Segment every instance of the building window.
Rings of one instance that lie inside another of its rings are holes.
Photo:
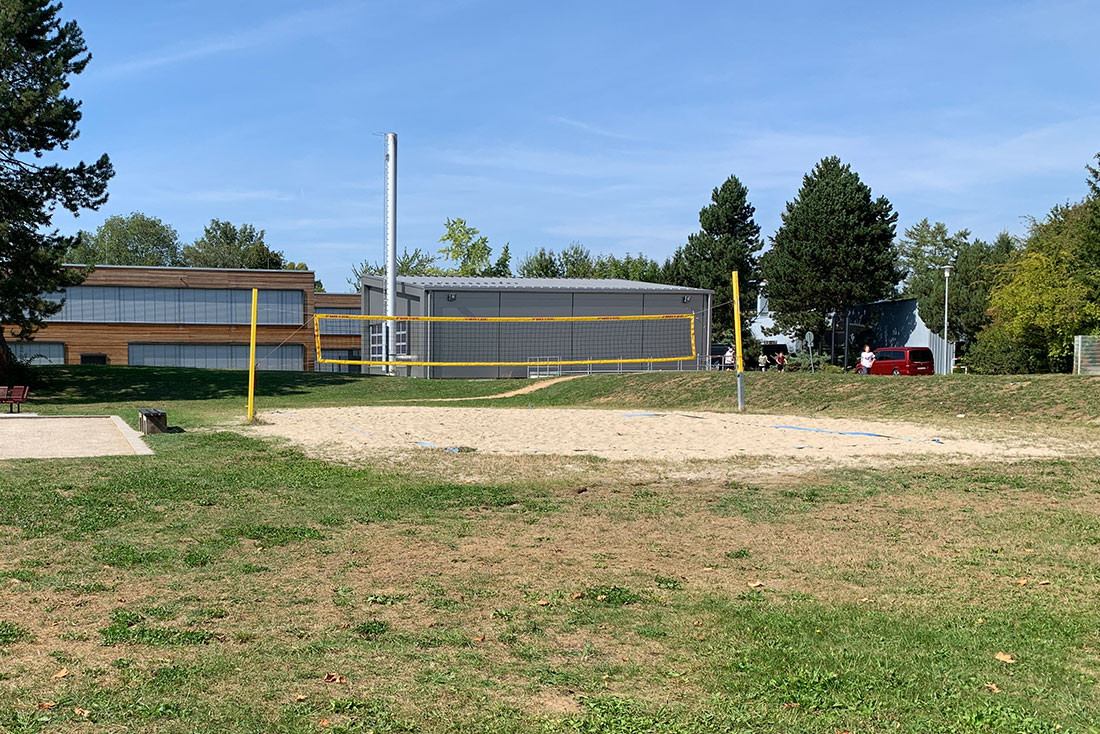
[[[32,341],[30,342],[7,342],[16,359],[21,362],[34,365],[64,365],[64,342],[46,342]]]
[[[108,358],[106,354],[96,353],[91,354],[80,354],[80,365],[108,365]]]
[[[370,360],[377,361],[384,360],[384,332],[382,324],[374,324],[369,326]],[[396,322],[396,356],[409,355],[409,322]]]
[[[250,347],[246,344],[138,343],[130,343],[128,351],[128,363],[132,366],[156,366],[222,369],[248,369]],[[257,370],[272,370],[301,371],[304,367],[304,349],[302,344],[265,345],[257,344]]]
[[[361,349],[322,349],[321,356],[325,359],[361,360]],[[361,365],[355,365],[324,363],[318,361],[315,366],[316,371],[321,372],[327,372],[361,374]]]
[[[155,288],[120,286],[84,286],[69,287],[64,294],[47,294],[44,298],[58,303],[64,297],[64,304],[60,312],[46,320],[52,322],[215,324],[249,324],[251,320],[251,291],[243,289],[175,288]],[[304,296],[302,290],[259,290],[257,322],[264,325],[301,325],[304,320]]]
[[[320,332],[323,335],[327,334],[360,335],[362,321],[351,319],[322,319],[320,321]],[[321,315],[329,314],[356,315],[361,313],[361,308],[316,307],[315,312]]]

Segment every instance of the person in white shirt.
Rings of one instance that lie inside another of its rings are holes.
[[[876,359],[876,357],[870,346],[865,344],[864,349],[860,356],[860,374],[870,374],[870,371]]]
[[[729,370],[733,370],[735,365],[735,352],[733,346],[730,346],[723,357],[723,361],[724,369]]]

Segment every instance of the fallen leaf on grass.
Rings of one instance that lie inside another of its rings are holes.
[[[1027,585],[1030,581],[1026,578],[1021,578],[1016,581],[1017,585],[1022,586]]]
[[[760,581],[755,581],[748,584],[750,588],[760,588],[764,587],[764,583]]]
[[[596,599],[599,601],[603,601],[607,599],[607,595],[602,594],[598,595],[597,595]]]
[[[541,599],[536,602],[538,606],[544,607],[549,606],[551,602],[549,600],[545,599]]]
[[[581,592],[577,592],[570,595],[570,599],[575,600],[579,599],[583,597],[583,593]]]
[[[297,702],[303,702],[307,700],[307,696],[303,694],[300,694],[296,695],[294,700]]]
[[[1010,654],[1003,652],[997,652],[994,657],[999,661],[1009,664],[1015,663],[1016,659]]]
[[[83,717],[88,717],[92,711],[78,707],[74,707],[73,712],[77,715]]]
[[[1042,580],[1038,582],[1038,585],[1044,586],[1046,585],[1050,585],[1052,581],[1048,580]]]
[[[55,679],[60,679],[65,677],[69,675],[68,669],[63,667],[62,669],[52,676],[54,680]]]
[[[800,704],[796,702],[788,702],[783,704],[782,708],[786,710],[788,709],[792,709],[800,707]]]
[[[47,701],[42,701],[37,704],[38,709],[51,709],[57,706],[57,702]]]
[[[484,642],[486,639],[486,634],[485,636],[484,634],[480,636],[475,638],[474,639],[475,642]]]
[[[985,683],[984,686],[986,689],[993,693],[1000,693],[1001,689],[994,683]]]
[[[330,720],[327,718],[322,718],[319,722],[319,726],[323,728],[328,728],[331,724]]]
[[[347,684],[348,682],[347,678],[341,675],[333,673],[330,673],[325,675],[324,681],[328,683],[343,684]]]
[[[1034,552],[1034,548],[1025,548],[1024,547],[1023,552],[1028,553],[1032,553]]]

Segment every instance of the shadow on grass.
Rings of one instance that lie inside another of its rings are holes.
[[[225,398],[245,398],[247,391],[247,377],[245,371],[184,368],[170,368],[79,366],[38,367],[33,371],[32,394],[36,402],[50,404],[106,403],[179,400],[203,400]],[[305,394],[318,387],[341,385],[362,380],[366,376],[332,373],[263,371],[257,373],[256,395],[263,397]]]

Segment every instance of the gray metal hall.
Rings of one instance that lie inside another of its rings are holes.
[[[695,314],[695,358],[665,362],[564,365],[557,367],[477,366],[411,366],[398,368],[398,374],[411,377],[460,378],[526,377],[539,375],[662,370],[707,370],[711,329],[710,316],[713,292],[709,290],[614,279],[569,279],[448,277],[397,277],[396,316],[475,317],[557,317]],[[430,358],[415,353],[398,325],[398,360],[463,362],[514,361],[492,343],[451,339],[443,346],[435,336],[424,351],[434,351]],[[516,324],[515,339],[520,342],[507,347],[508,355],[522,354],[521,360],[550,357],[563,360],[582,357],[575,342],[558,338],[548,355],[546,342],[539,339],[532,324]],[[368,275],[362,277],[362,314],[381,315],[385,313],[385,277]],[[372,326],[362,337],[362,354],[381,360],[383,352],[381,328]],[[638,345],[630,343],[615,344],[616,335],[607,332],[600,346],[602,353],[625,358],[637,353]],[[364,371],[380,373],[385,367],[363,367]],[[652,350],[639,356],[654,356]]]

